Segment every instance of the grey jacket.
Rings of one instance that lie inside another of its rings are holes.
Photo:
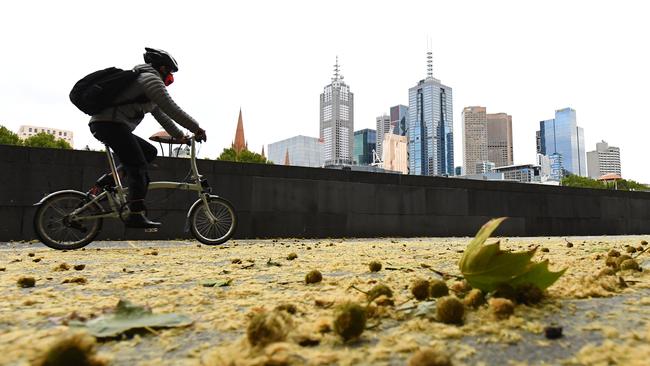
[[[167,91],[159,73],[151,66],[147,64],[134,66],[134,70],[141,72],[134,83],[133,83],[116,98],[115,102],[136,101],[132,103],[110,107],[92,116],[89,123],[100,122],[115,122],[125,124],[133,131],[142,120],[146,113],[151,113],[162,126],[172,137],[182,138],[185,134],[175,125],[174,121],[194,133],[198,132],[199,126],[195,119],[181,109],[173,100]]]

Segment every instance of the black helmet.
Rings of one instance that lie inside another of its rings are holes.
[[[162,50],[145,47],[144,60],[146,63],[150,64],[157,69],[161,66],[166,66],[170,68],[172,72],[178,72],[178,65],[174,58],[167,52]]]

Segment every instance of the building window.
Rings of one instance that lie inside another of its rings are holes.
[[[32,132],[32,128],[29,128],[29,132]]]

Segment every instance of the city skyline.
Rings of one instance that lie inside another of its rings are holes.
[[[585,146],[593,146],[602,139],[621,148],[621,162],[627,178],[650,183],[650,173],[643,161],[646,133],[650,128],[644,117],[634,114],[635,106],[646,104],[650,74],[643,72],[650,61],[650,51],[638,46],[650,31],[642,4],[623,1],[615,5],[597,1],[588,3],[590,17],[583,17],[587,4],[554,1],[517,3],[509,2],[405,2],[403,8],[379,2],[372,8],[377,16],[395,19],[391,27],[375,27],[367,18],[366,6],[334,1],[324,5],[281,1],[272,3],[246,1],[217,8],[214,4],[174,4],[174,32],[152,33],[145,24],[134,24],[127,30],[97,28],[87,34],[79,34],[78,19],[91,24],[119,17],[120,0],[113,9],[100,9],[99,4],[71,1],[63,7],[52,3],[27,0],[9,3],[3,10],[7,16],[0,29],[6,36],[3,83],[0,93],[0,123],[16,132],[20,125],[48,125],[74,131],[76,147],[102,148],[87,129],[87,118],[71,105],[67,96],[74,82],[89,72],[109,66],[130,67],[142,61],[143,46],[155,46],[173,53],[181,68],[169,90],[176,102],[208,130],[208,142],[201,147],[200,156],[215,157],[233,138],[229,132],[241,106],[246,112],[247,139],[251,150],[260,151],[262,145],[293,135],[318,136],[318,94],[331,74],[330,65],[337,54],[355,93],[355,129],[374,128],[376,116],[386,112],[387,107],[408,102],[407,89],[422,77],[427,35],[431,38],[435,74],[454,89],[454,131],[460,131],[462,107],[483,104],[495,112],[506,112],[513,117],[514,159],[517,164],[535,162],[535,148],[529,138],[551,111],[568,105],[580,112],[580,124],[585,130]],[[144,138],[161,129],[149,116],[135,132]],[[399,57],[376,57],[392,44],[399,44]],[[620,93],[603,93],[601,84],[614,81]],[[163,18],[168,15],[164,5],[151,7],[152,16]],[[43,68],[41,60],[48,55],[65,55],[49,59],[50,67]],[[534,25],[541,19],[554,23],[551,28]],[[230,15],[215,23],[213,14],[224,12]],[[454,160],[462,162],[462,151],[457,147]],[[282,96],[292,99],[284,109]],[[342,26],[329,27],[331,18]],[[435,26],[428,20],[437,13]],[[55,12],[60,13],[55,19],[46,15]],[[494,23],[495,16],[508,21]],[[344,15],[336,10],[345,4]],[[420,8],[416,15],[407,9]],[[125,40],[115,46],[115,38]]]

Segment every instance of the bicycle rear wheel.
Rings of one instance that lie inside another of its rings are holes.
[[[226,200],[222,198],[214,196],[209,196],[207,205],[215,220],[210,217],[206,210],[206,205],[199,201],[192,208],[188,217],[191,231],[195,238],[202,243],[208,245],[216,245],[224,243],[231,238],[235,231],[237,220],[236,214],[233,206]]]
[[[34,229],[36,234],[43,244],[51,248],[61,250],[82,248],[91,242],[99,234],[102,224],[102,219],[98,219],[80,220],[71,218],[71,213],[88,203],[87,196],[80,192],[70,191],[52,195],[39,205],[34,217]],[[101,206],[97,204],[88,207],[78,214],[77,217],[94,214],[101,212]]]

